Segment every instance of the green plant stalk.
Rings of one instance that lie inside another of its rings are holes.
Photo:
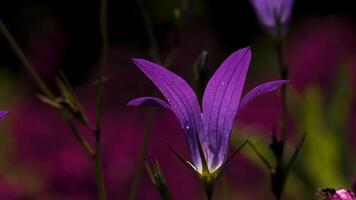
[[[31,64],[24,54],[15,40],[1,19],[0,20],[0,31],[8,42],[13,51],[18,58],[22,63],[26,70],[30,75],[40,89],[44,94],[50,98],[54,99],[54,95],[53,94],[44,82],[40,77]]]
[[[281,94],[282,110],[281,129],[281,139],[284,140],[286,136],[287,119],[288,115],[287,108],[287,85],[285,84],[281,86]],[[284,62],[283,45],[283,39],[282,37],[278,37],[276,44],[277,43],[276,48],[277,50],[278,62],[281,80],[288,80],[289,76],[288,75],[288,70],[287,66]]]
[[[67,123],[71,130],[73,134],[79,143],[86,152],[87,154],[91,156],[95,156],[96,152],[95,151],[89,143],[83,138],[78,130],[73,123],[73,122],[68,119],[66,118],[68,117],[63,116],[63,118]],[[62,115],[66,115],[65,114],[63,111],[59,111],[62,112]]]
[[[150,18],[147,10],[142,1],[143,0],[137,0],[137,3],[141,11],[142,16],[146,27],[148,37],[151,47],[151,52],[150,52],[152,57],[157,63],[161,63],[161,58],[158,47],[158,43],[154,33],[152,22]]]
[[[101,148],[101,142],[99,134],[101,133],[97,132],[96,139],[96,152],[94,156],[93,157],[94,164],[95,166],[96,182],[97,186],[98,198],[100,200],[106,200],[106,191],[104,178],[102,165]]]
[[[133,184],[132,182],[130,193],[129,200],[136,200],[137,198],[137,192],[139,187],[140,181],[142,175],[142,171],[144,164],[144,158],[147,150],[149,139],[153,125],[153,121],[155,113],[156,113],[156,109],[153,108],[148,111],[146,118],[146,121],[144,130],[144,134],[143,143],[140,150],[139,158],[134,171],[135,171],[133,179]]]
[[[97,184],[98,198],[100,200],[106,200],[106,192],[105,183],[102,166],[101,149],[101,133],[103,120],[104,108],[104,81],[103,79],[105,74],[107,62],[109,47],[107,17],[108,4],[107,0],[100,0],[99,23],[100,32],[101,38],[101,44],[102,44],[100,57],[99,64],[100,70],[98,91],[97,94],[97,107],[96,124],[96,128],[94,132],[96,140],[95,151],[96,152],[93,158],[95,164],[96,184]]]
[[[100,9],[99,24],[101,39],[101,44],[102,44],[99,63],[100,70],[99,73],[100,73],[99,78],[99,83],[97,101],[97,122],[96,126],[98,130],[98,132],[100,135],[103,118],[104,98],[104,81],[103,79],[105,74],[107,62],[109,46],[108,34],[107,21],[107,9],[108,5],[107,0],[100,0]]]
[[[231,195],[231,189],[225,174],[223,174],[221,178],[221,182],[222,194],[222,199],[224,200],[228,200]]]
[[[171,193],[169,189],[162,171],[160,167],[159,163],[157,159],[156,159],[151,162],[151,163],[148,161],[145,162],[146,170],[150,178],[152,183],[160,194],[162,200],[171,200],[173,199]]]
[[[284,60],[283,45],[284,47],[284,36],[282,32],[281,25],[280,21],[276,19],[277,26],[276,49],[277,53],[280,76],[282,80],[288,80],[289,76],[288,71],[288,67]],[[282,154],[280,158],[277,158],[275,170],[274,179],[278,179],[279,184],[275,187],[272,183],[273,192],[275,196],[276,200],[281,200],[283,195],[285,183],[286,183],[287,175],[288,172],[285,171],[284,162],[284,158],[283,160],[284,155]],[[282,108],[281,131],[281,142],[285,141],[287,132],[287,122],[288,118],[287,101],[287,85],[285,84],[281,86],[281,96]],[[284,149],[284,144],[282,148]],[[281,151],[284,152],[284,150]]]
[[[284,36],[282,30],[282,26],[280,21],[276,15],[276,25],[277,23],[276,30],[276,37],[275,39],[277,56],[279,69],[280,76],[282,80],[288,80],[289,76],[289,74],[288,65],[285,63],[283,50],[284,42]],[[281,130],[281,139],[282,141],[286,138],[287,124],[288,113],[287,108],[287,85],[285,84],[281,86],[281,93],[282,109]]]

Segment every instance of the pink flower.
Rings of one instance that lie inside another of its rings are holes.
[[[336,191],[333,189],[323,189],[321,192],[322,196],[324,196],[324,200],[356,200],[356,197],[354,193],[346,189],[340,189]]]
[[[337,191],[336,192],[336,193],[331,196],[330,200],[356,200],[356,197],[354,193],[345,189],[341,189]]]

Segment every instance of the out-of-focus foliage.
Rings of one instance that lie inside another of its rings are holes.
[[[322,94],[321,90],[316,86],[309,86],[301,95],[291,89],[289,95],[289,111],[295,122],[296,137],[301,137],[302,133],[306,133],[307,135],[302,151],[293,167],[286,189],[289,194],[299,195],[303,194],[307,198],[315,198],[314,194],[319,188],[328,187],[339,188],[345,186],[351,188],[352,179],[352,175],[355,171],[353,167],[353,157],[350,151],[348,140],[347,129],[349,121],[353,93],[352,82],[352,74],[350,71],[350,66],[345,64],[339,66],[334,82],[329,94]],[[235,134],[234,140],[244,134],[243,138],[249,138],[266,158],[268,160],[272,162],[273,158],[271,151],[267,145],[271,142],[265,137],[263,137],[246,129],[242,129],[240,134]],[[268,172],[260,159],[251,150],[247,150],[243,153],[259,166],[264,171]],[[290,141],[286,152],[292,152],[294,145]]]
[[[352,86],[350,69],[346,66],[340,66],[337,74],[335,78],[334,86],[330,94],[326,94],[326,97],[330,95],[329,102],[326,101],[317,86],[311,86],[305,91],[299,105],[294,104],[294,108],[300,111],[296,116],[298,128],[298,130],[307,132],[308,138],[305,144],[304,150],[296,167],[296,176],[305,177],[301,179],[305,186],[309,185],[313,185],[312,189],[305,187],[306,190],[314,189],[314,191],[319,187],[333,187],[337,188],[350,185],[352,178],[350,170],[345,166],[351,166],[350,159],[353,157],[348,153],[347,132],[348,120],[350,116],[351,103],[352,99]]]

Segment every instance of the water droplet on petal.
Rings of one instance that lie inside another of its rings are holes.
[[[189,131],[191,127],[189,122],[185,122],[184,125],[184,129],[187,131]]]

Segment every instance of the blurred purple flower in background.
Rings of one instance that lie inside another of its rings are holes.
[[[192,161],[193,168],[200,174],[205,174],[204,167],[206,167],[207,173],[211,174],[217,171],[223,165],[227,158],[229,148],[231,132],[234,124],[237,113],[252,100],[258,96],[272,91],[276,89],[287,82],[286,80],[273,81],[265,83],[253,89],[249,92],[240,100],[251,58],[251,52],[250,48],[245,48],[235,52],[226,59],[215,73],[208,83],[204,93],[201,112],[199,103],[196,95],[188,83],[178,76],[161,66],[143,59],[134,59],[134,63],[149,77],[167,99],[168,103],[153,97],[143,97],[132,100],[128,103],[129,106],[150,105],[158,105],[162,107],[173,111],[177,117],[181,126],[185,133],[188,146]],[[199,146],[199,142],[201,143],[204,158],[200,157]],[[205,159],[207,166],[203,166]]]
[[[0,111],[0,120],[2,120],[7,116],[8,112],[9,111]]]
[[[285,30],[289,20],[291,14],[294,1],[295,0],[250,0],[250,2],[254,8],[257,15],[261,24],[273,35],[275,36],[280,33],[282,34],[287,30]]]

